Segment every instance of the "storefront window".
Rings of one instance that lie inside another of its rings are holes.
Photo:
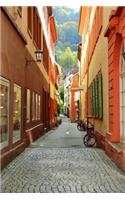
[[[0,147],[2,148],[8,145],[8,140],[9,124],[9,81],[1,77],[0,78]]]
[[[38,99],[38,118],[40,121],[40,106],[41,108],[40,99],[41,99],[39,94]]]
[[[37,94],[36,97],[36,119],[39,120],[40,118],[40,95]]]
[[[14,84],[14,89],[13,104],[13,142],[15,142],[19,140],[20,140],[21,136],[21,87],[20,87],[16,84]]]
[[[122,43],[121,50],[120,65],[120,134],[121,142],[125,141],[125,61],[123,57],[124,47],[124,46]]]
[[[35,120],[36,118],[36,95],[34,91],[32,94],[32,120]]]
[[[31,121],[30,120],[30,98],[31,94],[29,89],[27,89],[27,122]]]

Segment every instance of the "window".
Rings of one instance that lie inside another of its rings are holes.
[[[40,19],[38,15],[37,10],[34,6],[33,9],[33,39],[38,48],[41,49],[41,24]]]
[[[38,28],[38,48],[41,49],[41,24],[39,19]]]
[[[20,6],[18,6],[18,12],[20,17],[22,17],[22,7]]]
[[[36,43],[36,9],[37,8],[33,7],[33,39]]]
[[[0,78],[0,147],[2,148],[8,145],[8,140],[9,124],[9,81],[1,77]]]
[[[125,139],[125,61],[123,57],[124,47],[123,43],[121,46],[120,66],[119,69],[120,67],[120,137],[121,141],[124,141]]]
[[[19,140],[20,140],[21,136],[21,87],[16,84],[14,84],[13,99],[13,142],[15,142]]]
[[[36,118],[36,95],[34,91],[32,94],[32,120],[35,120]]]
[[[101,118],[100,119],[103,117],[103,88],[102,81],[103,83],[102,77],[102,73],[100,72],[96,77],[91,84],[91,85],[88,89],[88,116],[91,117]]]
[[[27,89],[27,122],[31,121],[30,120],[30,101],[31,93],[29,89]]]
[[[102,73],[100,72],[98,76],[98,92],[99,98],[98,96],[99,106],[99,118],[102,118],[103,116],[103,86]]]
[[[32,94],[32,120],[40,120],[40,95],[36,94],[34,91]]]
[[[96,77],[95,82],[95,107],[96,105],[95,110],[96,111],[95,116],[98,117],[99,115],[99,104],[98,97],[99,99],[98,86],[98,77]]]
[[[37,95],[37,120],[40,120],[40,95]]]
[[[28,7],[28,30],[32,36],[32,7]]]

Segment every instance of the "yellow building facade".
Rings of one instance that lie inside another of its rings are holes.
[[[107,47],[108,43],[106,38],[104,36],[105,31],[108,23],[111,12],[116,7],[96,7],[81,7],[80,13],[79,26],[79,33],[82,37],[81,57],[79,65],[80,79],[80,84],[83,89],[80,93],[80,118],[85,121],[88,115],[90,121],[95,125],[95,131],[103,137],[108,131],[108,75],[108,54]],[[95,91],[95,99],[97,100],[95,104],[95,111],[97,111],[96,104],[98,107],[98,113],[93,114],[94,110],[92,103],[94,97],[88,93],[90,89],[92,95],[96,85],[96,79],[98,85],[101,79],[101,85],[100,85],[102,92],[102,96],[96,97],[98,95]]]

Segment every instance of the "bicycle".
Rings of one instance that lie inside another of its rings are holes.
[[[93,147],[96,143],[96,138],[94,134],[94,125],[90,124],[89,125],[87,128],[87,133],[83,138],[84,145],[87,147]]]
[[[81,120],[80,119],[77,123],[77,129],[80,131],[86,131],[86,122],[85,122]]]

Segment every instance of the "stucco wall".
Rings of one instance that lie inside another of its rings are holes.
[[[110,15],[112,10],[115,7],[103,7],[103,24],[101,32],[96,44],[96,45],[91,61],[89,65],[89,77],[88,84],[89,86],[99,71],[100,70],[102,71],[103,81],[103,118],[102,120],[98,119],[92,119],[92,121],[95,125],[95,129],[99,132],[103,134],[106,134],[108,131],[108,44],[107,40],[104,36],[104,33],[108,24],[109,18]],[[81,92],[81,99],[82,109],[81,116],[83,120],[85,117],[85,93],[87,90],[87,76],[85,75],[83,82],[84,92]]]

